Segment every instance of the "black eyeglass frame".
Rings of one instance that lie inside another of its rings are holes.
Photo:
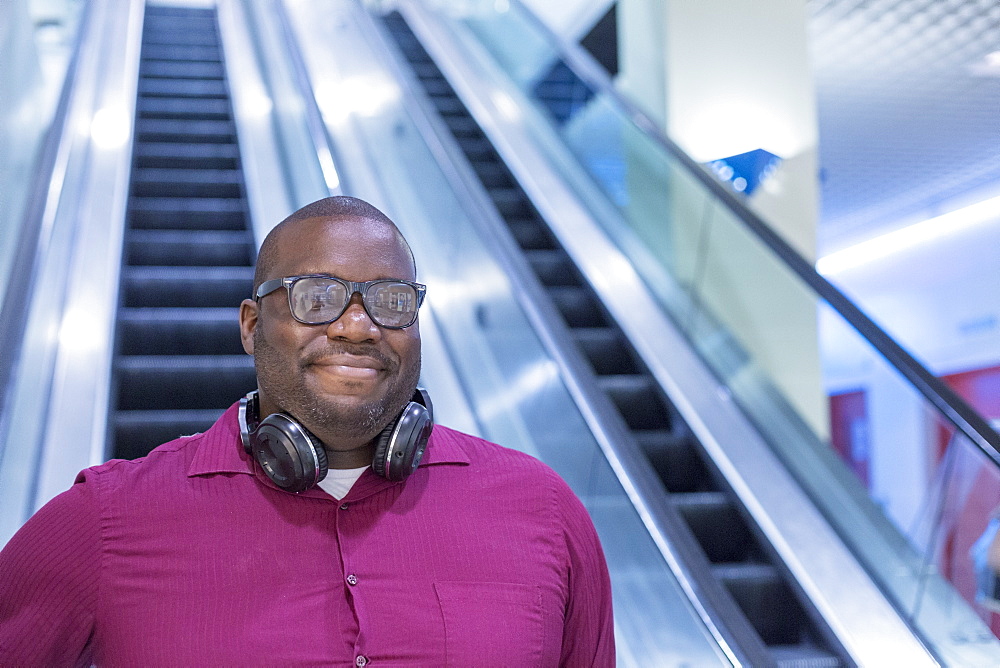
[[[416,321],[419,309],[426,294],[426,285],[403,279],[378,279],[362,282],[356,282],[326,274],[307,274],[271,279],[260,284],[254,294],[254,301],[258,302],[263,297],[282,287],[286,288],[289,310],[293,318],[298,322],[309,325],[325,325],[333,322],[340,318],[349,306],[351,299],[355,293],[361,294],[363,307],[368,316],[377,326],[387,329],[404,329],[413,325]],[[292,302],[291,289],[296,282],[307,278],[322,278],[334,281],[346,286],[348,290],[348,295],[343,307],[335,317],[321,322],[308,322],[296,316]],[[400,283],[408,285],[416,291],[416,306],[411,321],[404,325],[384,325],[371,313],[366,302],[367,293],[372,286],[384,283]]]

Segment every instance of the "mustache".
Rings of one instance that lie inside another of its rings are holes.
[[[307,354],[300,362],[300,366],[303,368],[322,361],[331,356],[345,354],[372,358],[381,364],[386,370],[393,371],[398,367],[397,361],[372,344],[357,344],[340,342],[331,344],[325,348]]]

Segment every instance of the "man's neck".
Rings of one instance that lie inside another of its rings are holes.
[[[375,447],[373,441],[367,444],[359,447],[346,449],[333,447],[324,444],[327,453],[328,469],[355,469],[370,465],[373,459]]]

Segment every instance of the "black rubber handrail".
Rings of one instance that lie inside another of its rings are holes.
[[[792,271],[833,308],[863,337],[950,422],[976,445],[996,465],[1000,469],[1000,436],[981,415],[902,347],[842,292],[815,270],[815,266],[793,248],[733,192],[719,181],[709,170],[694,160],[666,135],[651,118],[614,88],[609,75],[585,49],[562,39],[519,0],[513,0],[519,11],[548,38],[562,60],[583,82],[618,105],[632,123],[645,135],[666,151],[711,193]]]

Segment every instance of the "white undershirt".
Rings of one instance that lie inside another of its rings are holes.
[[[344,498],[355,483],[369,466],[353,469],[329,469],[324,479],[317,484],[320,488],[338,500]]]

